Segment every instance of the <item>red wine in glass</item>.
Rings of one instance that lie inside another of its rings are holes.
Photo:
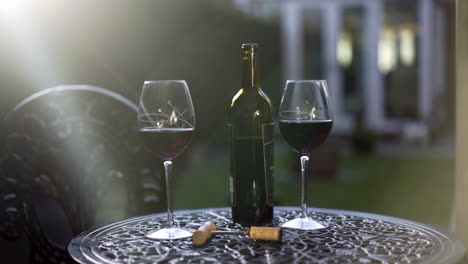
[[[305,154],[309,153],[323,143],[328,136],[332,127],[333,121],[331,120],[280,120],[279,123],[280,130],[283,137],[289,145],[295,149],[298,153]]]
[[[149,127],[147,128],[143,128],[140,130],[143,139],[147,147],[153,152],[159,155],[161,159],[166,160],[174,159],[182,152],[189,142],[195,129],[191,128],[157,128]]]

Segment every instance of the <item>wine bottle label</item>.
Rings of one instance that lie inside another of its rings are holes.
[[[267,204],[273,206],[274,202],[273,176],[274,174],[274,146],[273,139],[274,123],[266,123],[262,125],[263,146],[264,168],[265,181],[266,199]]]
[[[228,134],[230,153],[231,153],[230,158],[230,173],[229,177],[230,189],[230,195],[231,205],[234,206],[236,205],[235,193],[234,188],[234,176],[235,172],[234,159],[234,155],[232,155],[234,152],[234,144],[233,135],[234,137],[233,126],[230,124],[228,124]]]
[[[229,176],[230,188],[230,197],[231,205],[234,206],[236,205],[235,195],[234,186],[234,178],[232,174]]]

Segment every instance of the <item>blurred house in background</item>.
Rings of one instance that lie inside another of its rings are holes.
[[[432,0],[373,0],[233,0],[221,2],[230,2],[246,13],[266,19],[279,19],[281,26],[283,79],[326,79],[330,86],[335,120],[333,130],[335,134],[348,134],[358,126],[363,126],[383,135],[400,135],[404,138],[433,138],[448,131],[453,131],[453,115],[454,81],[453,55],[454,1]]]

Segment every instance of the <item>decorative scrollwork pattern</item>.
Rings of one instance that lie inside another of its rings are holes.
[[[165,214],[151,215],[127,220],[84,233],[74,239],[69,246],[69,251],[76,260],[85,263],[96,261],[104,263],[269,263],[424,263],[436,260],[429,263],[443,263],[442,259],[448,260],[447,255],[462,254],[461,247],[457,242],[437,231],[416,223],[395,218],[353,212],[316,209],[310,211],[311,218],[326,224],[328,228],[312,231],[304,231],[284,229],[283,242],[252,241],[248,237],[239,235],[215,235],[205,245],[197,246],[188,239],[165,241],[149,240],[144,234],[165,224]],[[176,217],[179,225],[185,228],[195,230],[206,221],[214,221],[219,230],[238,230],[243,228],[232,222],[229,208],[212,209],[178,212]],[[287,207],[277,207],[275,211],[275,217],[272,225],[277,226],[286,221],[294,218],[299,212]]]

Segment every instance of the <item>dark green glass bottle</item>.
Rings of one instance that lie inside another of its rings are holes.
[[[274,154],[273,135],[274,119],[272,103],[260,87],[258,68],[258,55],[259,45],[252,43],[242,44],[242,87],[234,97],[230,106],[228,127],[230,135],[230,188],[232,208],[232,215],[234,222],[247,226],[271,223],[273,216],[273,175],[274,169],[273,158]]]

